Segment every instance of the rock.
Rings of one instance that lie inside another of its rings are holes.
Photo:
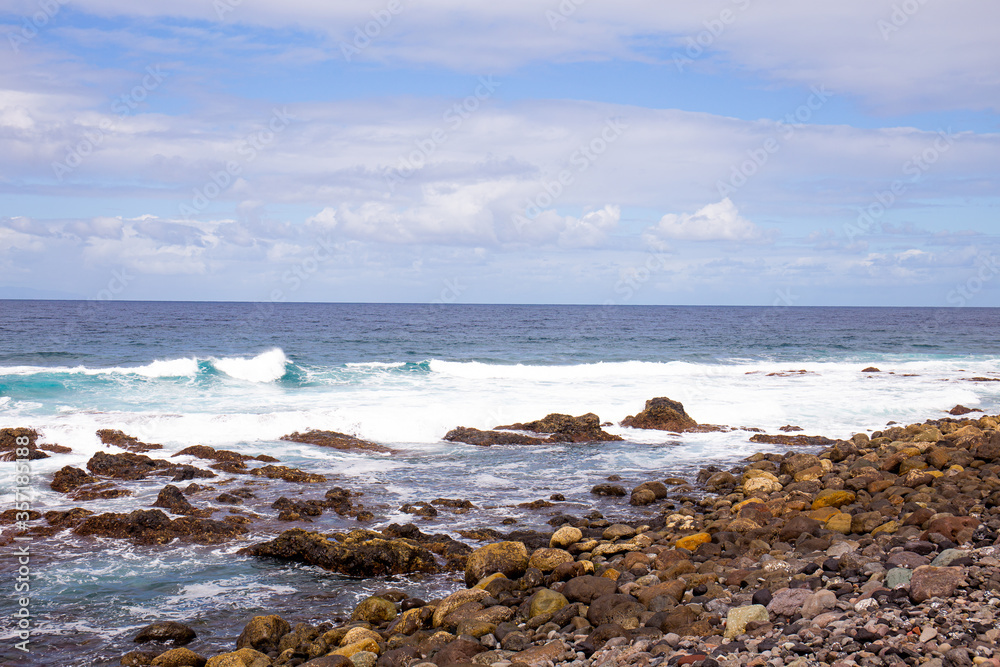
[[[586,604],[599,597],[614,593],[617,587],[614,581],[608,578],[589,575],[584,575],[569,580],[563,589],[562,593],[570,602],[580,602]]]
[[[240,551],[258,557],[271,557],[317,565],[327,570],[355,577],[374,577],[418,572],[435,573],[441,570],[430,551],[411,540],[387,539],[381,534],[364,530],[356,530],[341,536],[339,541],[329,539],[321,534],[300,529],[293,529],[282,532],[276,539],[249,547]]]
[[[350,643],[344,643],[338,648],[332,652],[332,654],[350,658],[353,664],[355,656],[362,653],[371,653],[376,654],[379,650],[378,643],[369,637],[356,642]]]
[[[102,444],[114,446],[121,448],[133,453],[142,453],[163,448],[162,444],[153,444],[141,442],[137,438],[128,435],[119,430],[101,429],[96,432]]]
[[[656,501],[656,497],[653,491],[646,489],[639,488],[634,489],[630,497],[630,504],[634,506],[643,506],[651,504]]]
[[[767,610],[773,614],[784,616],[792,616],[800,612],[802,607],[809,598],[812,597],[812,593],[809,589],[795,588],[797,589],[785,588],[774,593],[771,601],[767,606]]]
[[[888,569],[885,576],[885,586],[891,590],[908,585],[913,574],[913,570],[899,567]]]
[[[321,447],[337,449],[343,451],[352,451],[371,452],[385,454],[397,454],[397,451],[370,441],[365,440],[349,435],[333,431],[315,430],[310,429],[303,433],[296,432],[281,436],[280,440],[309,444]]]
[[[960,544],[971,539],[974,530],[980,525],[980,521],[974,517],[970,516],[947,516],[931,520],[929,523],[922,539],[926,539],[931,534],[937,533],[958,544]]]
[[[207,662],[205,658],[186,648],[177,648],[165,652],[153,659],[150,663],[153,667],[204,667]]]
[[[535,646],[518,652],[511,656],[509,660],[518,665],[525,665],[528,667],[544,667],[547,665],[559,663],[563,655],[568,650],[566,645],[561,639],[555,639],[541,646]]]
[[[81,486],[99,482],[98,478],[90,475],[81,469],[69,466],[66,466],[56,472],[50,485],[53,490],[62,493],[67,493],[76,489]]]
[[[510,432],[484,431],[478,429],[465,427],[457,427],[446,434],[443,439],[450,442],[461,442],[467,444],[486,447],[497,445],[537,445],[546,443],[545,439]]]
[[[946,549],[936,556],[930,564],[936,566],[949,566],[956,560],[960,558],[964,558],[969,556],[971,552],[961,549]]]
[[[816,496],[810,507],[814,510],[830,507],[838,508],[855,502],[856,498],[856,494],[848,490],[838,489],[825,489]]]
[[[711,536],[707,533],[698,533],[678,539],[675,546],[690,551],[695,551],[700,545],[711,542]]]
[[[39,436],[38,432],[30,428],[20,427],[18,428],[6,428],[0,429],[0,461],[14,461],[22,457],[18,457],[18,450],[27,448],[28,460],[38,460],[50,457],[35,444]],[[18,438],[27,438],[28,443],[27,447],[18,444]]]
[[[158,656],[162,652],[144,651],[132,651],[123,655],[120,660],[121,667],[142,667],[150,665],[151,661]],[[243,667],[242,663],[233,667]]]
[[[837,600],[836,594],[829,590],[819,590],[811,595],[803,604],[800,612],[803,618],[807,618],[812,619],[824,612],[836,608]]]
[[[265,654],[250,648],[243,648],[233,652],[221,654],[209,659],[205,667],[260,667],[263,665],[269,665],[271,661]]]
[[[818,520],[812,519],[804,515],[800,514],[793,517],[783,526],[779,532],[779,537],[782,541],[791,542],[797,539],[800,535],[805,534],[814,535],[822,525]]]
[[[249,474],[256,476],[261,476],[271,479],[280,479],[288,482],[297,483],[321,483],[326,481],[326,476],[319,474],[307,473],[297,469],[284,466],[268,465],[258,468],[252,469]]]
[[[449,665],[470,663],[475,656],[488,650],[478,642],[472,642],[462,639],[455,639],[434,656],[433,663],[441,667]]]
[[[910,583],[910,597],[917,604],[933,597],[947,598],[952,596],[959,585],[964,582],[964,576],[960,568],[928,566],[920,566],[914,571]]]
[[[140,480],[155,474],[169,474],[176,466],[166,461],[151,458],[140,454],[126,453],[112,455],[99,450],[88,462],[86,466],[92,473],[99,476],[125,480]]]
[[[868,373],[877,373],[881,372],[879,368],[871,366],[863,369],[861,372]]]
[[[499,572],[512,579],[516,579],[525,573],[529,560],[526,546],[521,542],[499,542],[476,549],[468,558],[465,573],[466,586],[472,586],[489,574]]]
[[[267,616],[256,616],[245,626],[236,643],[237,649],[250,648],[266,653],[276,649],[282,637],[291,630],[290,624],[275,614]]]
[[[187,626],[177,622],[169,621],[164,621],[151,624],[142,628],[133,640],[137,643],[156,642],[171,642],[176,646],[184,646],[194,640],[197,636],[194,630]]]
[[[608,483],[601,483],[593,486],[590,492],[595,495],[604,496],[621,497],[626,495],[626,490],[620,485]]]
[[[964,648],[955,648],[946,652],[944,656],[944,667],[972,667],[973,661],[969,654],[968,650]]]
[[[852,520],[852,515],[848,513],[840,512],[833,515],[827,520],[825,527],[826,529],[844,534],[848,534],[851,533]]]
[[[550,547],[564,549],[580,541],[583,537],[582,531],[578,528],[569,525],[565,525],[556,530],[550,539]]]
[[[245,527],[231,522],[198,518],[184,517],[172,520],[161,511],[162,510],[136,510],[128,514],[109,513],[89,516],[73,529],[74,534],[85,536],[95,536],[128,539],[137,544],[165,544],[175,539],[203,544],[219,544],[235,538],[247,532]]]
[[[152,506],[167,509],[176,514],[188,515],[201,513],[185,498],[180,489],[173,485],[166,485],[159,493],[157,499]]]
[[[721,471],[713,474],[707,479],[704,485],[707,491],[718,491],[722,489],[735,486],[737,482],[736,478],[730,473],[725,471]]]
[[[351,616],[351,621],[364,621],[370,623],[375,626],[394,620],[397,614],[395,605],[390,601],[380,597],[375,596],[371,596],[362,601],[354,610]]]
[[[558,611],[567,606],[569,603],[566,597],[560,593],[547,589],[541,589],[532,596],[529,611],[529,618],[533,618],[542,614],[553,614]]]
[[[731,609],[727,614],[725,631],[724,636],[728,639],[733,639],[745,633],[747,624],[752,621],[765,622],[769,622],[770,617],[766,608],[760,605],[748,605]]]
[[[372,651],[361,651],[352,655],[350,659],[353,667],[376,667],[378,658],[378,654]]]
[[[527,431],[549,435],[548,442],[571,442],[575,443],[588,442],[617,441],[624,440],[621,436],[609,434],[600,428],[601,423],[599,418],[596,414],[590,413],[576,417],[568,415],[553,413],[540,420],[526,423],[519,423],[503,426],[497,426],[495,430],[504,430]]]
[[[745,474],[742,486],[744,494],[749,495],[756,493],[770,494],[781,490],[782,486],[775,475],[765,472],[753,470]]]
[[[785,435],[754,434],[749,440],[754,443],[773,444],[794,447],[813,447],[815,446],[828,447],[835,444],[834,440],[821,436],[793,435],[795,436]]]
[[[318,657],[303,663],[301,667],[355,667],[354,663],[351,659],[341,655],[329,654],[329,655]]]
[[[928,558],[912,551],[904,550],[892,554],[888,557],[885,563],[886,567],[894,567],[914,569],[923,565],[930,564]]]
[[[563,563],[571,563],[575,561],[573,555],[566,551],[561,549],[549,548],[542,548],[534,551],[529,560],[529,567],[533,567],[538,569],[545,573],[550,572]]]
[[[635,529],[625,524],[613,524],[604,530],[602,534],[602,539],[611,541],[615,540],[632,538],[635,534]]]
[[[949,414],[957,416],[968,414],[974,412],[983,412],[979,409],[972,409],[960,404],[953,407],[953,408],[948,411]]]
[[[631,428],[661,430],[681,433],[697,426],[697,422],[686,413],[682,404],[665,397],[658,397],[646,401],[644,409],[636,415],[627,417],[621,422],[622,426]]]

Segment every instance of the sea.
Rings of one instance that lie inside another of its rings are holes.
[[[1000,410],[1000,309],[475,305],[61,301],[0,301],[0,427],[32,426],[44,442],[70,447],[73,452],[31,462],[31,505],[40,512],[85,506],[97,512],[126,512],[151,506],[166,481],[162,478],[125,484],[135,495],[108,501],[74,502],[48,488],[54,472],[67,465],[83,468],[96,451],[105,450],[95,432],[108,427],[165,447],[148,455],[206,467],[208,461],[170,456],[194,444],[280,458],[281,464],[327,475],[330,484],[355,490],[376,519],[363,525],[329,511],[309,524],[276,522],[267,491],[248,509],[270,519],[243,539],[220,546],[188,545],[137,546],[118,540],[79,537],[69,532],[35,542],[31,562],[31,654],[16,651],[11,622],[0,626],[5,665],[117,665],[140,627],[158,620],[183,621],[199,634],[190,648],[208,656],[233,649],[240,630],[253,615],[276,613],[294,622],[320,623],[347,616],[355,603],[378,588],[395,587],[425,599],[461,588],[460,574],[354,580],[310,566],[264,561],[240,554],[239,549],[293,526],[326,532],[413,522],[425,533],[449,533],[475,528],[544,529],[554,512],[582,515],[597,507],[608,520],[634,518],[639,511],[622,500],[592,498],[589,488],[617,474],[625,486],[672,476],[692,481],[701,466],[730,467],[754,452],[781,450],[749,441],[755,429],[778,434],[783,425],[834,438],[942,416],[957,404],[995,414]],[[456,426],[482,428],[537,419],[551,413],[596,413],[623,442],[482,448],[441,439]],[[658,395],[680,401],[697,422],[735,427],[724,432],[675,434],[616,426]],[[279,440],[283,434],[321,428],[352,434],[398,450],[393,454],[345,452]],[[425,519],[400,511],[403,504],[443,497],[469,499],[477,509]],[[15,558],[0,558],[0,615],[9,619],[15,607]],[[0,511],[14,507],[14,466],[0,462]],[[562,493],[566,500],[542,512],[517,505]],[[291,485],[273,493],[321,499],[323,492]],[[192,497],[196,506],[212,506],[211,496]]]

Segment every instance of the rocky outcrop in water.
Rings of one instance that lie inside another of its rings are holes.
[[[22,428],[6,428],[0,429],[0,461],[14,461],[18,458],[16,450],[24,448],[17,444],[18,438],[27,438],[28,460],[48,459],[49,455],[42,451],[36,443],[39,435],[34,429],[20,427]]]
[[[564,414],[552,413],[542,419],[525,423],[518,423],[502,426],[497,426],[495,430],[504,430],[527,431],[542,434],[548,434],[547,441],[552,442],[569,442],[578,443],[587,442],[620,441],[624,439],[620,436],[610,434],[601,429],[601,422],[597,414],[591,413],[575,417]]]
[[[153,475],[172,475],[175,481],[180,481],[195,478],[212,478],[217,477],[215,473],[189,466],[175,464],[161,459],[153,459],[145,455],[132,453],[110,454],[99,451],[87,462],[87,469],[96,476],[124,480],[141,480]]]
[[[350,435],[333,431],[315,430],[308,430],[304,433],[296,432],[281,436],[280,440],[309,444],[322,447],[337,449],[343,451],[352,451],[369,452],[385,454],[397,454],[397,451],[379,444]]]
[[[202,518],[182,517],[172,520],[160,510],[136,510],[128,514],[110,513],[87,516],[72,531],[81,536],[95,536],[130,540],[138,544],[167,544],[175,539],[203,544],[215,544],[227,542],[245,533],[246,528],[234,521],[218,521]]]
[[[664,397],[657,397],[646,401],[644,409],[635,415],[626,417],[621,423],[622,426],[633,428],[669,431],[678,433],[689,432],[701,432],[727,430],[723,427],[699,424],[687,414],[680,402]]]
[[[164,447],[160,444],[154,444],[142,442],[136,438],[125,433],[119,430],[105,429],[100,429],[96,433],[102,444],[115,446],[133,453],[144,453],[149,451],[158,450]]]

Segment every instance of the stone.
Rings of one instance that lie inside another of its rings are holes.
[[[307,444],[344,451],[351,451],[370,452],[386,454],[397,454],[397,451],[381,445],[349,435],[333,431],[313,430],[308,430],[304,433],[295,432],[291,434],[281,436],[280,440]]]
[[[568,580],[561,593],[570,601],[588,604],[593,600],[604,595],[612,594],[617,588],[615,581],[607,578],[590,575],[585,575]]]
[[[623,486],[617,484],[607,483],[600,483],[591,488],[590,492],[594,495],[616,497],[621,497],[626,495],[626,492]]]
[[[767,606],[767,610],[773,614],[785,616],[791,616],[800,612],[802,607],[807,600],[812,596],[812,592],[808,589],[798,588],[794,589],[788,588],[784,588],[774,593],[771,601]]]
[[[68,493],[76,489],[81,486],[99,482],[98,478],[90,475],[81,469],[69,466],[65,466],[56,472],[50,485],[53,490],[62,493]]]
[[[529,566],[540,570],[544,573],[550,572],[563,563],[571,563],[575,561],[573,555],[563,549],[549,548],[541,548],[534,551],[529,560]]]
[[[909,584],[913,574],[913,570],[901,567],[895,567],[888,570],[885,575],[885,586],[891,590],[903,587]]]
[[[826,521],[825,528],[829,530],[843,534],[850,534],[852,525],[852,515],[848,513],[840,512],[833,515]]]
[[[635,529],[625,524],[613,524],[604,530],[601,537],[605,540],[627,539],[635,536]]]
[[[545,443],[545,439],[529,436],[522,434],[503,431],[485,431],[478,429],[466,427],[457,427],[446,434],[443,439],[450,442],[459,442],[476,446],[487,447],[498,445],[539,445]]]
[[[697,533],[679,539],[676,543],[676,547],[685,549],[689,551],[695,551],[701,544],[710,543],[711,541],[711,536],[707,533]]]
[[[519,423],[495,427],[500,431],[504,430],[525,431],[549,435],[547,441],[552,442],[570,442],[575,443],[613,441],[622,441],[623,437],[610,434],[602,430],[600,418],[594,412],[575,417],[564,414],[552,413],[542,419],[526,423]]]
[[[811,508],[815,510],[827,507],[833,507],[838,508],[855,502],[856,498],[856,494],[850,491],[841,489],[825,489],[818,494],[812,503]]]
[[[324,569],[355,577],[371,577],[415,573],[438,573],[440,569],[433,555],[427,548],[403,539],[387,539],[385,535],[365,530],[356,530],[341,536],[341,540],[333,540],[322,534],[297,528],[282,532],[278,537],[271,541],[258,544],[240,551],[254,556],[276,558],[316,565]]]
[[[765,472],[759,471],[750,471],[744,475],[744,480],[742,484],[743,492],[748,495],[756,493],[770,494],[781,490],[782,486],[775,475]],[[756,472],[757,474],[750,476],[750,472]]]
[[[339,655],[332,654],[312,659],[304,663],[303,662],[301,667],[354,667],[354,662],[349,658]]]
[[[365,638],[356,642],[343,645],[331,652],[333,655],[337,655],[353,659],[353,656],[363,652],[369,652],[377,655],[379,650],[377,642],[370,638]]]
[[[351,616],[351,621],[364,621],[376,626],[395,619],[397,614],[395,605],[390,601],[378,596],[372,596],[367,598],[357,605]]]
[[[194,630],[187,626],[178,622],[170,621],[164,621],[151,624],[142,628],[133,640],[137,643],[144,643],[153,641],[160,642],[171,642],[176,646],[184,646],[194,640],[197,636]]]
[[[919,567],[914,571],[910,583],[910,597],[914,602],[919,603],[934,597],[947,598],[952,596],[959,585],[964,582],[964,576],[960,568],[948,567],[937,567],[928,565]]]
[[[644,409],[635,415],[626,417],[621,423],[622,426],[631,428],[661,430],[681,433],[698,426],[697,422],[686,413],[682,404],[665,397],[657,397],[646,401]]]
[[[518,652],[511,656],[510,660],[519,665],[523,664],[529,667],[545,667],[546,665],[559,663],[563,655],[567,650],[567,645],[561,640],[555,639],[541,646],[535,646]]]
[[[951,548],[953,549],[946,549],[937,555],[930,564],[936,566],[949,566],[955,560],[969,556],[969,552],[965,550]]]
[[[186,648],[176,648],[165,652],[153,659],[150,663],[153,667],[205,667],[207,660],[203,657]]]
[[[837,603],[837,599],[836,594],[829,590],[819,590],[812,594],[803,604],[800,612],[803,618],[807,618],[812,619],[827,611],[834,609]]]
[[[478,602],[490,596],[488,592],[482,589],[470,589],[458,591],[444,598],[437,606],[434,611],[432,621],[433,627],[441,627],[449,615],[460,607],[471,602]]]
[[[487,575],[499,572],[512,579],[518,578],[524,574],[527,569],[529,561],[527,550],[524,543],[508,541],[490,544],[475,550],[469,555],[465,570],[465,580],[467,586],[473,586]]]
[[[472,642],[462,639],[455,639],[434,656],[433,663],[441,667],[458,663],[470,663],[474,657],[478,654],[486,651],[487,649],[477,642]]]
[[[209,659],[205,667],[256,667],[269,664],[270,660],[265,654],[250,648],[243,648],[233,652],[218,655]]]
[[[733,639],[745,633],[747,624],[753,621],[763,622],[765,623],[770,621],[770,617],[766,608],[760,605],[748,605],[737,607],[730,610],[727,615],[724,637],[727,639]]]
[[[275,614],[265,616],[256,616],[245,626],[236,643],[237,649],[248,647],[266,653],[276,649],[282,637],[292,629],[288,623]]]
[[[350,659],[353,667],[376,667],[378,658],[378,654],[371,651],[361,651],[352,655]]]
[[[550,539],[550,547],[564,549],[582,540],[583,534],[580,529],[569,525],[565,525],[556,530]]]
[[[532,596],[529,611],[529,618],[533,618],[542,614],[553,614],[558,611],[567,606],[569,602],[563,594],[547,589],[541,589]]]

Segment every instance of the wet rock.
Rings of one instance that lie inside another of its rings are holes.
[[[173,514],[194,515],[206,515],[206,512],[197,509],[185,498],[180,489],[172,485],[166,485],[159,493],[157,499],[152,506],[170,510]]]
[[[183,624],[172,621],[164,621],[148,625],[141,629],[133,640],[135,643],[158,642],[170,642],[176,646],[184,646],[194,640],[197,636],[194,630]]]
[[[620,485],[608,483],[601,483],[593,486],[590,492],[595,495],[617,497],[621,497],[626,495],[625,489]]]
[[[136,510],[128,514],[109,513],[89,516],[73,529],[74,533],[83,536],[94,536],[127,539],[138,544],[166,544],[175,539],[204,544],[219,544],[233,539],[245,533],[247,528],[228,522],[199,518],[183,517],[172,520],[159,510]]]
[[[309,444],[321,447],[337,449],[343,451],[351,451],[370,452],[384,454],[397,454],[398,451],[373,442],[361,439],[354,436],[333,431],[315,430],[308,430],[304,433],[296,432],[281,436],[280,440]]]
[[[583,537],[582,531],[578,528],[566,525],[555,531],[550,539],[550,547],[564,549],[580,541]]]
[[[180,466],[161,459],[153,459],[145,455],[132,453],[110,454],[98,451],[88,462],[86,467],[95,475],[117,479],[128,480],[142,480],[151,475],[174,475],[178,469],[187,469],[193,471],[192,477],[207,478],[216,477],[214,473],[194,468],[190,466]]]
[[[413,504],[408,503],[399,508],[402,512],[426,518],[432,518],[438,516],[438,512],[431,504],[424,502],[420,502]]]
[[[45,520],[52,526],[62,528],[72,526],[77,524],[85,518],[94,514],[93,512],[82,508],[74,508],[67,511],[50,511],[45,513]]]
[[[487,648],[476,642],[472,642],[462,639],[455,639],[434,656],[433,664],[443,667],[448,665],[465,664],[471,663],[473,658],[477,655],[486,651]]]
[[[562,549],[550,548],[541,548],[534,551],[531,555],[529,561],[529,567],[537,568],[544,573],[550,572],[563,563],[573,563],[575,559],[570,553]]]
[[[547,589],[542,589],[535,593],[531,599],[529,610],[529,619],[544,614],[554,614],[568,605],[569,603],[566,597],[560,593]]]
[[[614,593],[617,587],[614,581],[608,578],[589,575],[585,575],[569,579],[561,593],[570,601],[588,604],[596,598]]]
[[[750,438],[750,442],[768,444],[774,444],[792,447],[812,447],[816,446],[829,447],[837,441],[821,436],[791,435],[781,435],[755,434]]]
[[[544,444],[547,440],[521,434],[501,431],[483,431],[478,429],[465,427],[457,427],[446,434],[443,439],[450,442],[461,442],[467,444],[487,447],[497,445],[535,445]]]
[[[208,660],[205,667],[256,667],[270,664],[270,659],[264,654],[259,651],[249,648],[241,648],[239,650],[218,655]]]
[[[431,551],[411,541],[400,539],[386,539],[383,535],[371,531],[357,530],[344,535],[338,535],[332,540],[321,534],[300,529],[292,529],[283,532],[276,539],[249,547],[241,551],[257,557],[269,557],[313,564],[328,570],[355,577],[369,577],[420,572],[434,573],[440,570]]]
[[[264,653],[276,650],[282,637],[291,630],[289,623],[276,615],[268,615],[266,616],[255,616],[244,628],[236,642],[237,649],[251,648]]]
[[[84,485],[96,483],[100,480],[97,477],[91,476],[81,469],[69,466],[66,466],[56,472],[50,485],[53,490],[62,493],[68,493]]]
[[[529,559],[526,547],[522,542],[514,542],[508,541],[487,545],[473,551],[468,558],[465,573],[466,586],[472,586],[488,575],[499,572],[512,579],[517,578],[524,574],[528,567]]]
[[[697,422],[686,413],[682,404],[665,397],[657,397],[646,401],[644,409],[635,415],[626,417],[620,424],[625,427],[668,431],[681,433],[698,426]]]
[[[299,483],[321,483],[326,481],[326,477],[320,474],[308,473],[297,469],[284,466],[267,465],[262,467],[251,470],[250,474],[256,476],[262,476],[271,479],[280,479],[288,482]]]
[[[378,596],[371,596],[362,601],[354,610],[351,616],[351,621],[364,621],[376,626],[394,620],[397,614],[395,605],[390,601]]]
[[[143,453],[149,451],[158,450],[164,447],[160,444],[154,444],[141,442],[136,438],[126,434],[119,430],[105,429],[100,429],[96,433],[102,444],[115,446],[133,453]]]
[[[27,460],[35,460],[49,458],[48,454],[44,453],[36,444],[39,435],[35,429],[21,427],[19,428],[6,428],[0,429],[0,461],[14,461],[20,458],[17,451],[27,449],[28,453]],[[17,444],[19,438],[27,438],[28,442],[27,448]]]
[[[589,413],[576,417],[563,414],[553,413],[540,420],[526,423],[517,423],[509,425],[496,427],[496,430],[503,430],[526,431],[543,434],[549,434],[549,442],[570,442],[574,443],[612,441],[620,441],[624,439],[620,436],[612,435],[602,430],[599,417],[593,413]]]
[[[969,408],[960,404],[955,406],[948,411],[949,414],[957,416],[968,414],[974,412],[982,412],[982,410]]]

